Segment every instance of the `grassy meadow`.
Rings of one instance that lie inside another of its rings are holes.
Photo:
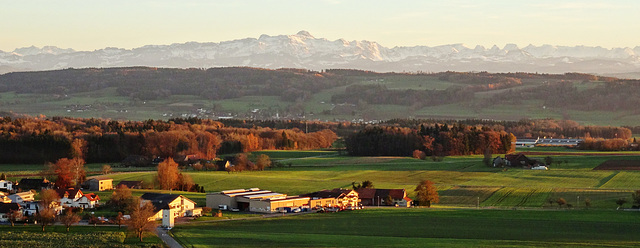
[[[640,238],[635,234],[640,225],[640,214],[629,212],[605,211],[556,211],[542,210],[508,211],[460,209],[418,209],[383,208],[330,214],[315,214],[275,218],[191,224],[177,226],[172,231],[177,240],[187,247],[382,247],[573,247],[631,247],[640,245]]]
[[[344,156],[332,151],[261,151],[254,154],[266,154],[280,162],[285,166],[262,171],[247,171],[236,173],[230,173],[222,171],[201,171],[187,170],[182,172],[192,177],[194,182],[205,187],[206,192],[212,192],[230,189],[256,187],[293,195],[308,193],[324,189],[341,188],[351,188],[352,182],[373,181],[375,188],[405,188],[410,198],[415,196],[414,187],[422,180],[434,181],[441,197],[439,205],[448,206],[473,207],[478,206],[488,208],[556,208],[557,205],[547,203],[549,199],[565,198],[573,208],[616,209],[615,201],[621,197],[630,200],[631,192],[637,189],[640,182],[640,171],[619,171],[591,170],[601,163],[610,159],[640,159],[639,153],[630,153],[625,156],[591,154],[552,156],[556,164],[547,171],[528,170],[516,168],[509,169],[486,167],[482,162],[481,156],[467,156],[447,157],[442,161],[421,160],[401,157],[356,157]],[[113,173],[107,176],[114,179],[114,184],[124,180],[142,180],[152,184],[156,172],[150,171]],[[200,205],[204,204],[205,194],[180,192],[193,199]],[[542,148],[534,151],[561,151],[558,149]],[[134,194],[140,195],[147,190],[135,190]],[[542,160],[544,156],[531,155]],[[568,153],[576,150],[567,149]]]

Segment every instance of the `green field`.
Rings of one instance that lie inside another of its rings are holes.
[[[591,200],[591,208],[614,209],[616,200],[622,197],[630,198],[631,192],[636,189],[640,180],[640,171],[613,171],[591,170],[608,159],[640,159],[639,155],[619,156],[599,156],[595,154],[587,156],[552,156],[557,164],[547,171],[526,170],[517,168],[504,169],[487,167],[482,164],[480,156],[470,156],[448,157],[440,162],[398,157],[355,157],[343,156],[331,151],[262,151],[254,154],[266,154],[282,162],[286,166],[262,171],[248,171],[237,173],[229,173],[222,171],[184,171],[198,184],[204,186],[207,193],[230,189],[256,187],[293,195],[308,193],[324,189],[339,188],[350,188],[352,183],[367,180],[372,181],[376,188],[405,188],[410,198],[415,196],[413,190],[419,181],[427,179],[435,182],[442,196],[440,204],[447,206],[476,206],[479,202],[481,207],[518,208],[535,208],[548,207],[547,199],[565,197],[573,206],[584,208],[586,199]],[[155,172],[131,172],[108,175],[117,183],[122,180],[144,180],[152,184]],[[200,204],[204,204],[204,194],[186,193]],[[579,197],[583,197],[579,202],[573,201]]]
[[[14,92],[0,92],[0,107],[5,111],[30,115],[63,116],[86,118],[102,118],[128,120],[166,119],[196,115],[202,118],[216,118],[220,116],[234,116],[238,118],[272,118],[277,112],[280,117],[291,114],[289,118],[304,113],[305,119],[329,120],[386,120],[394,118],[487,119],[501,120],[540,119],[549,118],[574,120],[584,125],[636,126],[640,119],[640,115],[635,111],[582,111],[567,109],[558,109],[547,106],[540,100],[527,100],[516,103],[504,104],[487,104],[487,100],[509,91],[539,86],[545,79],[524,80],[522,85],[504,89],[476,92],[474,100],[441,105],[426,106],[384,105],[365,103],[336,107],[342,103],[331,103],[332,96],[343,93],[348,86],[341,86],[314,92],[304,101],[292,102],[284,101],[277,96],[247,96],[236,98],[212,101],[200,96],[184,95],[172,95],[155,100],[141,101],[118,95],[116,88],[107,88],[90,92],[74,93],[62,96],[54,94],[18,94]],[[373,76],[350,76],[351,85],[382,85],[392,90],[442,90],[452,87],[463,87],[467,84],[444,81],[433,75],[424,75],[381,74]],[[580,90],[591,89],[603,82],[580,82],[573,83]],[[256,116],[255,109],[264,116]],[[210,113],[204,114],[199,111],[206,110]]]
[[[163,243],[155,234],[147,233],[142,242],[139,242],[138,238],[127,234],[124,226],[121,230],[116,226],[72,226],[69,232],[66,232],[66,228],[62,225],[46,226],[46,232],[42,232],[39,225],[16,226],[12,227],[8,225],[0,225],[0,247],[97,247],[153,247]]]
[[[313,214],[289,217],[181,225],[173,229],[174,236],[187,247],[378,247],[568,247],[631,247],[640,245],[640,239],[636,232],[640,225],[640,215],[634,212],[609,211],[521,211],[420,209],[370,209],[332,214]]]

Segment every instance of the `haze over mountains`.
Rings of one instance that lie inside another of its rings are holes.
[[[341,39],[333,41],[322,38],[317,38],[305,31],[301,31],[294,35],[263,36],[216,43],[205,43],[191,42],[166,45],[149,45],[132,49],[108,48],[92,51],[76,51],[72,49],[63,49],[53,46],[20,48],[10,52],[0,51],[0,72],[49,70],[68,68],[147,66],[155,67],[198,68],[240,66],[267,68],[303,68],[315,70],[334,68],[343,68],[369,70],[381,72],[397,71],[421,72],[458,71],[521,72],[556,73],[577,72],[611,75],[622,73],[640,72],[640,45],[633,48],[612,48],[577,46],[573,47],[548,45],[519,47],[513,44],[509,44],[502,48],[495,46],[489,48],[481,46],[470,47],[462,44],[454,44],[431,47],[423,46],[389,48],[372,41],[348,41]]]

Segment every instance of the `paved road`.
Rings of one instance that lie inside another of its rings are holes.
[[[173,248],[182,248],[182,246],[169,234],[167,230],[165,230],[161,227],[158,227],[156,230],[156,234],[168,247]]]

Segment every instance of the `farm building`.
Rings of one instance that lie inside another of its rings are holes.
[[[195,208],[196,203],[193,201],[181,195],[166,194],[152,193],[146,193],[141,196],[141,199],[145,202],[151,202],[156,210],[156,213],[153,218],[156,220],[159,220],[163,218],[163,209],[171,209],[175,219],[177,217],[192,216],[199,215],[201,208]]]
[[[118,188],[124,186],[125,186],[130,189],[142,189],[143,187],[143,181],[121,181],[117,184],[116,188]]]
[[[21,179],[17,186],[20,189],[24,191],[31,190],[35,190],[39,191],[43,189],[49,189],[53,188],[54,184],[49,181],[45,178],[39,179],[31,179],[25,178],[27,179]]]
[[[113,179],[99,179],[93,178],[88,180],[83,184],[83,188],[87,189],[90,191],[99,191],[112,190],[113,188]]]
[[[248,189],[243,189],[229,190],[207,194],[206,198],[207,206],[216,209],[237,209],[247,211],[270,213],[276,212],[288,207],[293,208],[309,206],[310,197],[302,197],[288,196],[285,194],[273,192],[266,190],[261,190],[258,188],[252,188]]]
[[[528,157],[521,153],[517,153],[519,154],[506,154],[504,160],[500,162],[505,166],[518,167],[530,167],[528,168],[539,166],[544,166],[544,163],[541,162],[535,159],[528,158]],[[493,160],[494,167],[497,167],[499,164],[500,157],[498,157]]]
[[[362,188],[357,190],[362,205],[367,206],[393,205],[405,207],[410,207],[413,200],[407,197],[405,189],[382,189]]]
[[[276,212],[281,211],[287,208],[291,208],[308,207],[310,199],[309,197],[294,197],[296,196],[288,197],[280,197],[263,199],[255,200],[250,200],[249,205],[249,210],[253,212],[272,213]]]
[[[360,201],[358,193],[354,190],[344,189],[335,189],[331,190],[325,190],[302,195],[301,196],[309,197],[310,201],[309,205],[313,207],[337,207],[341,208],[356,207],[360,205]]]
[[[575,147],[579,145],[584,140],[580,139],[568,139],[548,138],[538,138],[534,139],[528,138],[517,138],[515,144],[516,147],[524,147],[545,146],[558,146]]]

